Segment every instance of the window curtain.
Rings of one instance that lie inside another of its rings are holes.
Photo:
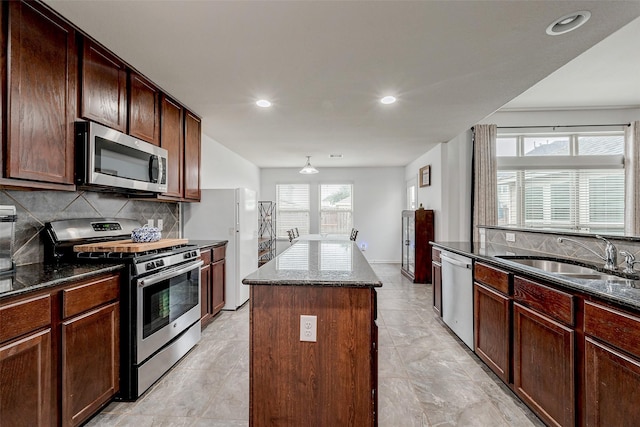
[[[625,234],[637,236],[640,235],[640,148],[640,121],[634,121],[625,129]]]
[[[476,125],[473,130],[474,185],[473,192],[473,242],[480,243],[478,225],[497,225],[497,169],[496,148],[497,126],[493,124],[489,125]]]

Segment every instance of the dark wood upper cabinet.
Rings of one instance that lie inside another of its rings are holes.
[[[7,68],[7,119],[5,173],[3,177],[69,185],[69,189],[73,189],[74,143],[74,122],[76,118],[77,80],[77,52],[75,31],[71,26],[37,2],[8,2],[8,37],[6,62]]]
[[[168,189],[164,195],[176,198],[183,198],[183,173],[184,151],[183,114],[183,109],[178,103],[167,97],[163,96],[161,100],[161,147],[168,151],[167,184]]]
[[[200,172],[201,150],[201,119],[190,112],[185,110],[185,117],[184,121],[185,131],[184,175],[184,199],[199,201],[201,196],[200,187]]]
[[[125,64],[115,56],[86,37],[83,44],[82,67],[81,116],[122,132],[126,132],[127,106],[127,72]]]
[[[160,99],[161,95],[159,89],[144,77],[132,71],[129,74],[129,86],[130,90],[128,110],[129,118],[129,133],[130,135],[158,146],[160,145]]]

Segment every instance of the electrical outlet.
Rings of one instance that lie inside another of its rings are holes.
[[[300,341],[315,342],[317,341],[317,316],[313,315],[300,315]]]
[[[163,229],[163,221],[162,219],[158,219],[157,222],[157,227],[161,232]]]
[[[507,242],[515,242],[515,233],[506,233],[505,238]]]
[[[153,219],[149,219],[147,222],[147,224],[149,227],[153,227],[154,225],[154,221]]]

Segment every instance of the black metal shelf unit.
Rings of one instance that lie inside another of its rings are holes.
[[[258,201],[258,265],[259,267],[276,257],[276,203],[271,201]]]

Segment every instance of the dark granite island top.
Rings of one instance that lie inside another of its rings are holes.
[[[250,309],[250,425],[257,426],[273,425],[275,419],[279,427],[320,426],[377,426],[377,361],[376,288],[383,285],[355,243],[351,241],[320,240],[298,242],[245,278],[242,283],[251,286]]]
[[[382,283],[373,270],[355,242],[349,241],[327,240],[297,242],[274,259],[243,279],[244,285],[270,285],[349,287],[381,287]]]

